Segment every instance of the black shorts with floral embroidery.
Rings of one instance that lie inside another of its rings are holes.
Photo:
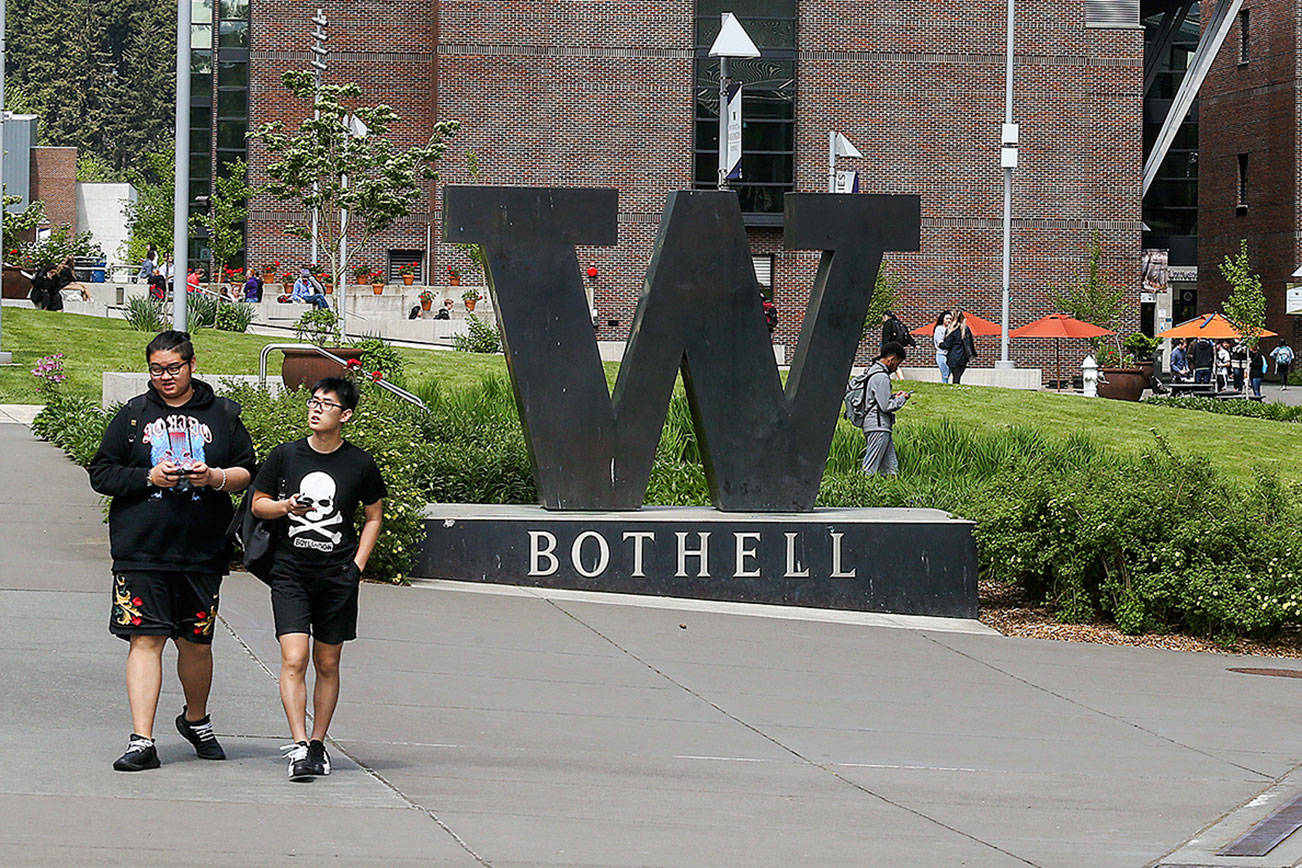
[[[111,633],[125,639],[135,635],[151,635],[185,639],[196,644],[211,644],[219,600],[219,591],[223,576],[217,572],[133,571],[125,573],[114,573],[113,597],[109,627]]]

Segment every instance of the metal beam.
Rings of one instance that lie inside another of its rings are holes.
[[[1209,70],[1224,42],[1242,5],[1242,0],[1221,0],[1203,33],[1188,70],[1171,104],[1170,109],[1144,167],[1142,191],[1146,194],[1156,177],[1158,171],[1168,152],[1180,125],[1186,117]]]
[[[1143,92],[1147,96],[1162,65],[1162,60],[1173,44],[1193,6],[1199,0],[1186,0],[1179,6],[1165,11],[1151,50],[1146,59]]]

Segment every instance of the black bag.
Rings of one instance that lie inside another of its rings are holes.
[[[271,572],[274,562],[274,520],[266,520],[255,517],[251,510],[254,492],[251,487],[246,492],[227,529],[227,537],[242,549],[242,562],[246,569],[260,580],[269,585]]]

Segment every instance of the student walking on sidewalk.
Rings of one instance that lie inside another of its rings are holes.
[[[125,679],[133,726],[127,750],[113,765],[118,771],[139,771],[160,766],[152,734],[162,679],[162,653],[169,637],[178,648],[177,671],[185,696],[185,705],[174,723],[201,758],[219,760],[226,757],[214,734],[207,708],[213,666],[211,646],[222,578],[228,571],[230,549],[224,532],[233,512],[229,493],[248,487],[255,466],[252,442],[239,417],[239,404],[215,395],[211,387],[194,377],[195,353],[187,332],[164,331],[145,348],[150,380],[146,393],[128,401],[110,423],[88,469],[92,489],[112,498],[109,514],[113,583],[109,631],[129,642]]]
[[[358,404],[357,386],[350,380],[331,376],[315,383],[307,403],[308,437],[274,447],[254,481],[252,512],[259,519],[278,520],[270,582],[275,631],[281,647],[280,693],[294,743],[287,747],[288,777],[295,782],[330,774],[330,758],[323,744],[340,694],[339,666],[343,642],[356,638],[359,580],[380,533],[386,487],[372,455],[343,439],[342,430]],[[306,672],[310,653],[315,669],[313,729],[309,740],[306,725]],[[359,538],[352,518],[359,504],[364,507],[364,524]]]

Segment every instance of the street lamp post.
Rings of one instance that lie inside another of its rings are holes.
[[[4,104],[5,48],[5,0],[0,0],[0,221],[3,221],[3,213],[6,209],[3,201],[4,189],[3,181],[4,127],[5,111]],[[0,349],[0,365],[7,365],[12,364],[12,353]],[[0,272],[4,271],[2,265],[6,251],[0,251]],[[2,322],[0,322],[0,333],[2,333]]]
[[[188,289],[186,283],[188,268],[189,131],[191,19],[191,0],[178,0],[176,22],[177,47],[176,52],[176,79],[173,241],[173,328],[182,331],[186,330]]]
[[[1009,358],[1010,276],[1012,174],[1018,163],[1018,147],[1019,135],[1018,126],[1013,121],[1013,79],[1015,0],[1007,0],[1007,29],[1005,103],[1005,115],[1001,130],[1001,163],[1004,189],[1003,216],[1001,353],[996,368],[1013,368],[1013,364]]]
[[[314,104],[318,97],[326,67],[325,60],[329,50],[323,44],[329,38],[325,29],[327,22],[322,9],[318,8],[315,15],[309,20],[316,26],[311,35],[314,41],[310,48],[313,55],[310,64],[314,71]],[[310,261],[314,264],[318,261],[318,230],[319,210],[314,208],[312,214],[311,253]],[[314,108],[314,119],[319,120],[319,109]]]
[[[723,12],[721,16],[721,30],[709,51],[709,56],[719,58],[720,65],[719,82],[719,151],[717,188],[722,190],[727,188],[729,177],[739,164],[741,155],[740,100],[740,90],[731,97],[729,93],[730,77],[729,63],[731,58],[751,58],[760,56],[760,52],[732,12]]]

